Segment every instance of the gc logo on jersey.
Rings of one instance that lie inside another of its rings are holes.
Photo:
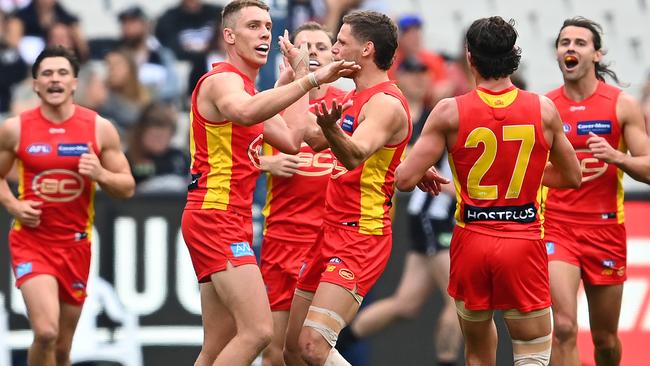
[[[609,166],[606,162],[600,160],[594,157],[592,153],[587,149],[576,149],[576,154],[580,162],[582,174],[582,183],[588,182],[596,179],[604,174],[607,170]]]
[[[50,144],[42,143],[35,143],[30,145],[26,148],[26,152],[31,155],[47,155],[51,153],[52,149],[51,145]]]
[[[46,201],[53,202],[69,202],[80,196],[84,189],[84,180],[78,173],[63,169],[53,169],[44,171],[34,177],[32,181],[32,189],[38,196]]]
[[[253,165],[257,168],[261,169],[260,157],[262,153],[263,145],[263,135],[261,134],[253,140],[249,146],[248,151],[248,156]]]

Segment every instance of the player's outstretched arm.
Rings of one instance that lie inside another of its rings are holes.
[[[88,152],[81,155],[79,163],[79,173],[89,177],[98,183],[103,190],[112,197],[125,199],[133,196],[135,189],[135,182],[130,170],[126,157],[122,151],[119,136],[114,126],[107,120],[101,117],[97,116],[96,123],[96,137],[100,151],[99,156],[95,154],[91,141],[89,144],[89,148]]]
[[[40,216],[42,212],[40,208],[42,202],[27,200],[18,200],[13,194],[10,189],[6,178],[9,173],[16,158],[16,149],[18,144],[20,124],[19,118],[15,117],[9,119],[0,126],[0,202],[14,218],[22,224],[29,227],[37,227],[40,223]]]
[[[269,119],[295,102],[313,88],[325,83],[333,82],[340,77],[354,72],[359,67],[353,62],[337,61],[303,77],[298,78],[286,85],[264,91],[252,96],[245,92],[243,82],[240,76],[234,73],[222,73],[213,75],[206,78],[201,86],[199,93],[199,106],[206,97],[219,114],[222,120],[227,120],[247,126],[263,122]]]
[[[437,173],[433,167],[443,154],[446,144],[446,135],[452,125],[457,125],[458,117],[457,103],[452,99],[443,99],[437,104],[428,117],[426,121],[421,134],[414,146],[407,155],[405,159],[398,167],[396,171],[396,185],[399,190],[404,191],[411,191],[418,185],[422,190],[437,194],[441,190],[440,183],[444,184],[449,182]]]
[[[613,147],[604,138],[590,132],[590,137],[587,142],[588,147],[595,157],[608,163],[616,165],[635,180],[650,184],[650,139],[645,128],[644,118],[639,103],[632,97],[624,93],[620,93],[617,103],[617,116],[620,123],[625,144],[630,152],[630,155]]]
[[[343,110],[350,106],[333,102],[331,107],[322,102],[316,109],[317,122],[329,144],[331,149],[337,160],[349,170],[353,170],[383,146],[390,142],[395,136],[399,134],[406,138],[408,122],[406,113],[401,103],[396,98],[383,94],[376,94],[364,106],[360,114],[361,119],[352,136],[348,136],[341,128],[337,122],[341,118]]]
[[[560,116],[553,102],[544,96],[540,96],[540,101],[542,117],[542,123],[544,127],[544,133],[551,148],[549,156],[549,161],[544,172],[543,181],[544,186],[556,188],[579,188],[582,178],[581,168],[574,149],[564,133]]]

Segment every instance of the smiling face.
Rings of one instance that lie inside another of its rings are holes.
[[[33,89],[38,94],[41,99],[43,104],[47,104],[56,107],[68,102],[72,102],[72,97],[73,93],[76,88],[77,81],[74,75],[72,66],[66,57],[45,57],[42,61],[37,71],[36,76],[33,82]]]
[[[332,47],[332,43],[330,38],[325,31],[319,30],[302,30],[295,36],[294,41],[295,46],[297,47],[306,42],[309,53],[310,71],[314,71],[332,62],[333,60]]]
[[[267,61],[270,48],[272,23],[269,12],[261,8],[254,6],[250,6],[241,9],[236,17],[233,28],[226,27],[223,32],[226,45],[230,48],[234,48],[235,53],[246,62],[255,66],[260,67],[264,65]]]
[[[586,76],[595,75],[595,63],[602,59],[602,51],[594,48],[593,35],[589,29],[575,26],[566,26],[560,33],[556,50],[556,57],[561,71],[565,80],[570,81],[576,81],[581,79]]]

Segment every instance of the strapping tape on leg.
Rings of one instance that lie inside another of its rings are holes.
[[[335,312],[328,309],[311,306],[304,322],[303,326],[308,327],[313,329],[323,336],[326,341],[333,347],[335,346],[338,338],[338,335],[341,330],[346,324],[342,317]]]
[[[523,313],[516,309],[505,310],[503,313],[504,318],[516,320],[517,319],[526,319],[539,317],[550,313],[550,307],[548,307],[543,309],[525,313]]]
[[[492,319],[493,315],[493,310],[482,310],[478,311],[467,309],[465,305],[464,301],[459,300],[455,300],[456,310],[457,308],[457,314],[463,319],[467,321],[477,322],[486,321]]]
[[[513,347],[514,365],[517,366],[548,366],[550,362],[551,346],[552,341],[551,334],[528,341],[512,340]]]
[[[295,295],[306,299],[312,302],[315,294],[314,292],[304,291],[306,290],[295,289],[294,294]]]

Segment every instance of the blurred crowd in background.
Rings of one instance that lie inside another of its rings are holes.
[[[81,19],[57,0],[0,0],[0,115],[3,120],[35,106],[39,100],[32,90],[31,65],[38,53],[47,45],[63,45],[73,50],[82,63],[75,99],[78,104],[94,109],[114,123],[125,142],[124,148],[140,191],[185,190],[189,164],[187,140],[188,113],[193,87],[200,76],[210,68],[212,63],[224,60],[220,16],[222,4],[197,0],[180,0],[155,18],[150,17],[141,6],[142,2],[133,1],[118,12],[119,36],[112,38],[88,38],[81,25],[94,19]],[[423,18],[417,14],[399,14],[394,17],[400,32],[398,53],[390,73],[409,100],[416,129],[420,130],[428,113],[439,99],[466,93],[474,87],[461,43],[456,54],[440,54],[424,47]],[[387,0],[288,0],[285,26],[291,30],[311,19],[324,24],[335,34],[345,13],[358,7],[390,13]],[[647,123],[650,124],[650,78],[647,79],[639,97],[643,105]],[[274,72],[260,74],[259,88],[273,84]],[[515,74],[515,82],[521,88],[526,88],[526,82],[519,74]]]

